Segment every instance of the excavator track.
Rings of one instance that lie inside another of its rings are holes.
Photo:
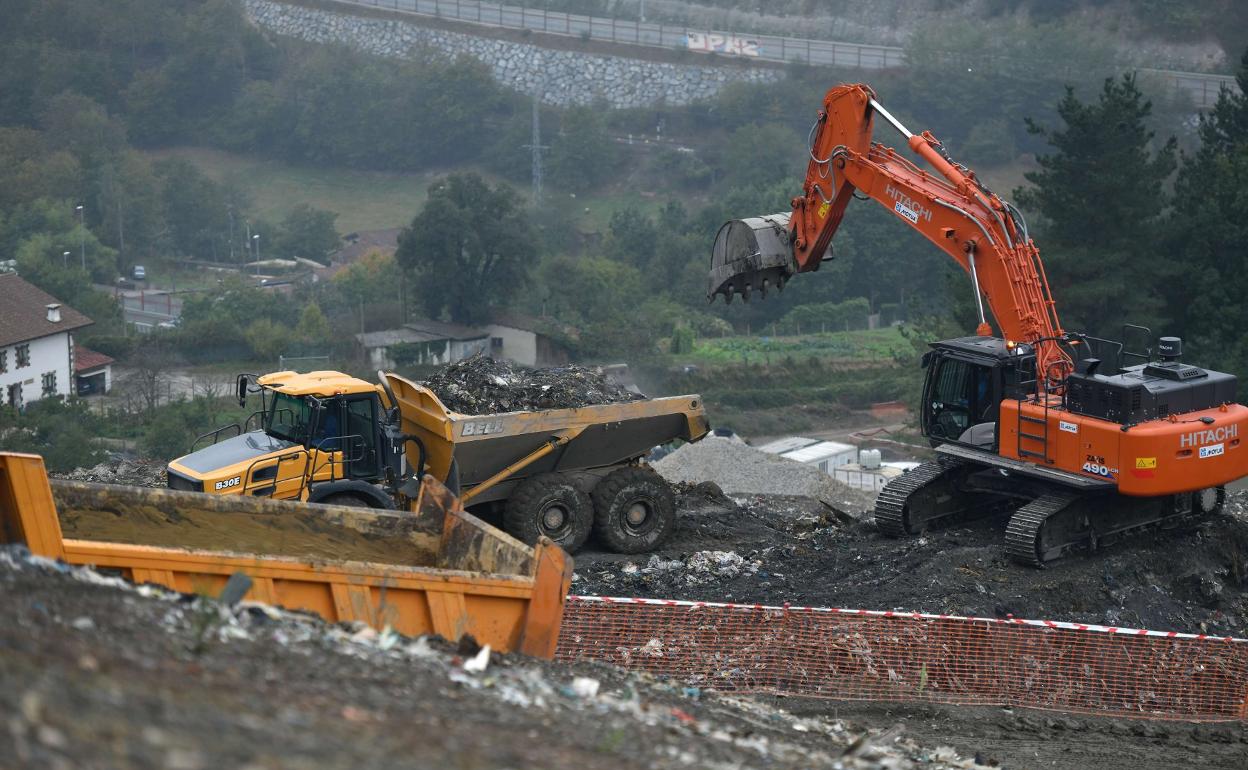
[[[996,497],[968,492],[961,488],[962,479],[975,465],[946,458],[939,458],[922,464],[887,483],[875,501],[875,523],[882,533],[896,538],[949,524],[998,512],[1002,504]]]
[[[1007,526],[1006,535],[1006,552],[1011,559],[1022,564],[1039,567],[1050,558],[1046,558],[1045,527],[1052,517],[1056,516],[1079,499],[1077,495],[1056,491],[1037,498],[1018,509],[1011,518]]]
[[[1017,563],[1038,567],[1076,550],[1093,550],[1147,530],[1171,528],[1190,524],[1220,511],[1225,501],[1225,488],[1215,487],[1200,492],[1145,499],[1111,495],[1091,497],[1054,489],[1017,509],[1006,527],[1006,554]]]

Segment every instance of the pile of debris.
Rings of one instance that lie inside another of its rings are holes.
[[[879,729],[861,729],[825,715],[796,716],[767,702],[723,695],[594,662],[558,663],[490,652],[465,637],[458,645],[359,626],[339,625],[249,602],[232,604],[182,595],[30,556],[24,549],[0,548],[0,649],[0,710],[7,715],[0,752],[25,767],[125,766],[201,769],[224,766],[324,768],[406,766],[414,756],[430,767],[533,767],[586,770],[626,766],[664,768],[707,767],[840,768],[847,770],[949,770],[974,766],[951,749],[920,747],[884,718]],[[122,702],[142,705],[140,710],[116,708]]]
[[[471,415],[569,408],[634,401],[643,397],[624,388],[611,380],[599,369],[570,365],[556,368],[532,369],[479,354],[450,365],[427,380],[424,385],[434,392],[448,409],[462,414]]]
[[[811,497],[841,511],[870,511],[875,494],[852,488],[839,482],[817,467],[760,451],[737,441],[710,435],[701,441],[685,445],[655,463],[654,468],[669,481],[690,483],[713,482],[728,495],[778,495]]]
[[[66,472],[49,474],[55,477],[77,481],[147,487],[167,487],[167,469],[164,464],[151,461],[117,459],[101,463],[89,468],[79,468]]]

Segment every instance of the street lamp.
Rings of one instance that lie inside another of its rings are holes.
[[[260,266],[259,264],[260,260],[260,234],[255,232],[251,237],[255,247],[256,274],[258,277]]]
[[[63,268],[67,268],[67,261],[69,254],[70,256],[70,251],[63,251]]]
[[[84,206],[80,204],[75,209],[79,216],[80,222],[80,237],[81,259],[81,266],[84,271],[86,270],[85,263],[85,215]]]

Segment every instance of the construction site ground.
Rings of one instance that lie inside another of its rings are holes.
[[[572,593],[732,602],[832,606],[1058,620],[1248,637],[1248,494],[1231,494],[1224,513],[1177,531],[1144,534],[1095,554],[1078,554],[1040,570],[1013,565],[1002,553],[1003,520],[984,520],[910,539],[886,539],[870,523],[871,494],[821,483],[798,496],[722,493],[716,484],[681,484],[677,532],[657,553],[628,556],[589,548],[577,555]],[[160,713],[159,698],[130,685],[147,677],[178,709],[198,715],[184,724],[243,724],[231,712],[259,714],[257,725],[290,729],[334,716],[331,724],[307,740],[310,753],[321,736],[336,736],[326,766],[397,756],[401,736],[367,746],[347,746],[341,729],[379,736],[398,716],[436,732],[441,760],[463,751],[469,766],[662,766],[656,746],[686,745],[697,732],[669,719],[671,703],[698,721],[707,696],[685,703],[679,685],[631,684],[636,678],[599,665],[588,668],[517,662],[509,664],[564,683],[579,671],[633,689],[652,686],[663,695],[662,720],[650,713],[618,712],[620,727],[604,727],[582,712],[570,716],[564,703],[552,712],[513,713],[499,700],[477,701],[478,691],[459,686],[445,708],[417,704],[423,691],[450,687],[446,655],[434,683],[394,663],[370,668],[352,654],[319,661],[305,648],[251,641],[208,652],[210,663],[181,654],[186,638],[147,639],[155,612],[128,595],[115,596],[63,580],[48,581],[25,572],[7,580],[0,601],[20,604],[19,622],[0,632],[6,650],[33,649],[30,672],[5,671],[5,681],[25,682],[0,698],[36,688],[58,704],[68,698],[97,709],[109,731],[140,730],[114,704],[141,702],[140,714]],[[898,723],[922,746],[952,745],[961,755],[1014,767],[1102,768],[1243,767],[1248,756],[1248,728],[1242,725],[1148,722],[985,707],[963,708],[785,698],[771,701],[799,715],[843,718],[881,731]],[[109,695],[90,694],[96,672],[75,668],[96,643],[120,656],[119,667],[134,667],[135,674],[108,678]],[[693,765],[790,766],[773,755],[723,756],[692,747]],[[77,475],[117,483],[154,483],[151,471],[123,463]],[[65,634],[64,625],[80,615],[94,618],[90,643]],[[303,699],[316,704],[316,717],[298,717],[282,704]],[[141,617],[109,619],[107,608],[118,603]],[[541,760],[524,752],[558,734]],[[715,462],[735,457],[722,446],[706,444]],[[500,724],[494,732],[458,727],[456,722]],[[184,691],[178,684],[188,675],[205,685]],[[674,730],[684,738],[657,742],[647,731],[667,736]],[[0,655],[0,665],[22,665],[24,658]],[[614,746],[646,747],[636,758]],[[795,752],[815,752],[802,738]],[[27,627],[44,642],[26,640]]]
[[[869,732],[813,711],[799,718],[773,703],[701,692],[597,663],[558,664],[512,655],[491,657],[484,671],[469,672],[476,649],[458,649],[440,640],[400,638],[388,633],[327,625],[318,619],[254,607],[222,608],[214,601],[183,596],[148,587],[130,587],[86,569],[59,568],[11,547],[0,549],[0,715],[0,765],[9,768],[301,768],[540,768],[578,770],[618,768],[826,768],[898,770],[968,768],[974,763],[947,748],[919,745],[888,722]]]

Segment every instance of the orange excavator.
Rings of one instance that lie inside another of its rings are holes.
[[[1145,336],[1151,347],[1130,353],[1122,343],[1063,330],[1040,258],[1020,211],[990,191],[971,170],[955,162],[931,132],[913,134],[879,103],[866,85],[840,85],[828,91],[810,135],[808,169],[802,195],[793,199],[791,212],[728,222],[719,230],[713,250],[708,298],[779,290],[795,274],[817,270],[831,255],[831,241],[853,197],[874,199],[943,250],[967,272],[973,285],[980,319],[976,335],[935,342],[921,360],[926,372],[920,415],[921,430],[935,448],[936,458],[891,481],[879,494],[875,511],[876,524],[886,533],[900,537],[979,516],[1012,511],[1006,531],[1006,552],[1016,561],[1037,566],[1075,550],[1092,550],[1138,530],[1172,526],[1222,509],[1226,484],[1248,474],[1248,460],[1239,433],[1248,426],[1248,408],[1237,403],[1237,377],[1181,362],[1181,339],[1161,336],[1153,352],[1151,330],[1127,324],[1123,331]],[[935,171],[924,170],[895,150],[871,139],[877,116],[901,132],[910,150]],[[983,309],[986,302],[1000,330],[996,337]]]

